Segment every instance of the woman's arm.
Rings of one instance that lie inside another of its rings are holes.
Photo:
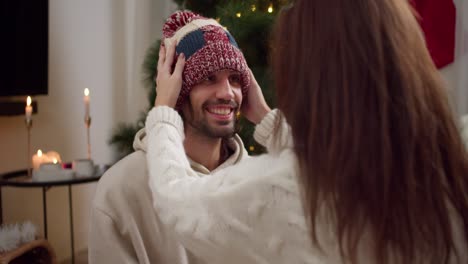
[[[154,206],[161,220],[175,230],[176,234],[183,244],[193,250],[207,254],[225,243],[235,243],[249,238],[249,232],[261,228],[257,226],[263,222],[257,217],[261,214],[267,219],[277,210],[267,205],[271,204],[279,205],[286,193],[297,193],[296,184],[292,176],[291,166],[294,162],[288,159],[291,155],[281,158],[265,155],[248,159],[213,174],[202,177],[191,177],[197,174],[192,170],[185,154],[182,142],[183,138],[183,125],[179,114],[171,108],[166,106],[160,106],[152,109],[147,117],[146,127],[148,138],[148,149],[147,156],[150,178],[149,184],[153,194]]]

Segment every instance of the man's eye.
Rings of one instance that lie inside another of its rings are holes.
[[[205,82],[209,82],[210,83],[215,81],[216,80],[215,76],[211,75],[207,77],[204,81]]]
[[[241,78],[240,77],[240,76],[236,74],[237,75],[231,75],[229,78],[230,82],[233,83],[240,83]]]

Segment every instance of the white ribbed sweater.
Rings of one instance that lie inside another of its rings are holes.
[[[250,158],[240,163],[202,178],[194,177],[195,173],[191,168],[184,152],[183,143],[184,136],[183,123],[178,113],[171,108],[164,106],[153,108],[147,117],[146,128],[149,137],[147,157],[150,175],[150,185],[154,200],[159,202],[153,205],[163,222],[174,229],[177,238],[196,255],[209,263],[339,263],[334,243],[324,249],[332,249],[333,253],[326,256],[311,246],[308,230],[301,205],[300,196],[296,178],[296,161],[287,124],[283,122],[280,126],[283,137],[279,140],[274,140],[271,134],[275,126],[277,110],[271,111],[256,128],[254,137],[261,144],[267,147],[268,154]],[[326,228],[321,230],[325,233]]]

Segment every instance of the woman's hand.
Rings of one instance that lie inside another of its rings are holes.
[[[261,123],[261,121],[271,110],[264,98],[262,91],[255,78],[251,70],[249,69],[251,80],[250,87],[249,85],[247,98],[245,102],[243,102],[241,110],[242,114],[250,121],[255,124]]]
[[[165,46],[161,45],[159,53],[158,65],[157,66],[156,88],[157,96],[155,102],[155,106],[160,106],[165,105],[174,108],[177,102],[178,97],[181,89],[182,83],[182,74],[185,63],[185,57],[182,53],[178,56],[174,71],[172,73],[171,70],[174,60],[175,50],[175,41]]]

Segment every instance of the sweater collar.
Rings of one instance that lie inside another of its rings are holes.
[[[201,164],[194,161],[187,156],[190,163],[192,169],[199,173],[207,175],[227,167],[233,165],[239,161],[243,158],[248,156],[248,154],[244,147],[244,145],[240,137],[236,133],[233,137],[227,140],[227,146],[232,153],[226,160],[215,169],[213,171],[209,171],[206,167]]]

